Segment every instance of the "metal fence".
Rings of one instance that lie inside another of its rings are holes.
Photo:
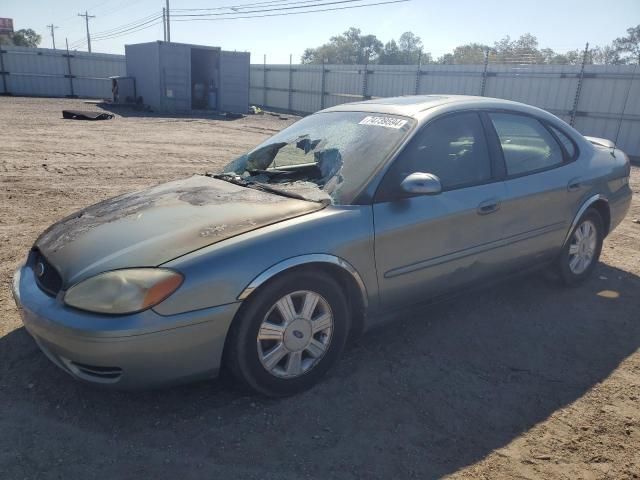
[[[553,113],[571,124],[583,134],[616,140],[619,146],[632,156],[640,156],[640,80],[635,65],[525,65],[503,64],[465,65],[328,65],[278,65],[277,64],[251,65],[250,103],[268,108],[306,114],[338,104],[370,98],[406,95],[439,93],[477,95],[514,100],[537,106]]]
[[[378,97],[435,93],[481,95],[515,100],[538,106],[555,114],[572,124],[584,134],[617,140],[617,144],[631,155],[640,157],[640,79],[635,65],[526,65],[486,63],[482,65],[400,65],[270,65],[251,65],[250,103],[270,108],[305,114],[342,103]],[[2,46],[0,50],[0,94],[58,97],[73,96],[92,98],[109,98],[111,94],[110,76],[126,75],[125,56],[118,55],[46,49]]]
[[[111,85],[110,76],[125,75],[126,68],[124,55],[118,55],[37,48],[2,46],[0,50],[0,94],[59,97],[111,98]]]

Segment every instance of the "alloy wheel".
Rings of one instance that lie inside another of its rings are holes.
[[[271,374],[277,377],[288,379],[299,377],[312,369],[322,358],[328,349],[330,344],[334,323],[333,313],[326,299],[316,292],[304,290],[288,294],[279,299],[268,311],[263,320],[258,331],[257,340],[257,347],[259,359],[263,367]]]
[[[572,273],[579,275],[585,272],[592,263],[595,253],[597,245],[597,228],[591,220],[585,220],[577,227],[572,237],[571,243],[569,247],[569,267]]]

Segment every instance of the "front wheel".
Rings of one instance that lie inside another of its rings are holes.
[[[232,327],[227,345],[226,362],[235,377],[253,390],[269,396],[283,396],[298,393],[314,385],[339,359],[345,346],[349,328],[349,317],[346,299],[337,283],[324,273],[293,272],[272,280],[249,298]]]
[[[599,213],[594,209],[589,209],[580,219],[571,234],[559,257],[557,266],[562,280],[566,285],[572,286],[577,285],[587,279],[594,269],[598,261],[601,251],[604,235],[603,221]]]

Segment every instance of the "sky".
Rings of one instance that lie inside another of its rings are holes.
[[[583,47],[587,41],[592,46],[609,44],[614,38],[624,35],[628,27],[640,24],[640,0],[444,0],[412,0],[407,2],[327,12],[264,18],[208,21],[171,22],[171,41],[217,46],[227,50],[250,51],[252,63],[261,63],[266,53],[268,63],[288,63],[290,53],[297,64],[305,48],[318,46],[353,26],[361,29],[363,33],[375,35],[384,42],[399,38],[404,31],[411,31],[421,37],[426,50],[436,58],[462,44],[473,42],[491,44],[507,35],[515,38],[527,32],[537,36],[541,48],[549,47],[559,52]],[[65,37],[80,50],[86,50],[85,19],[76,15],[87,10],[94,18],[90,19],[93,52],[124,53],[124,44],[163,40],[163,23],[117,38],[99,40],[99,34],[157,13],[161,15],[165,0],[16,0],[0,0],[0,17],[14,18],[14,29],[31,28],[42,35],[41,47],[51,47],[51,37],[47,25],[54,23],[57,48],[64,46]],[[255,3],[263,0],[171,0],[170,7],[176,13],[179,8],[211,8]],[[342,2],[332,7],[351,6],[358,2]],[[338,0],[318,0],[319,4]],[[362,0],[373,3],[384,0]],[[251,7],[265,9],[271,6]]]

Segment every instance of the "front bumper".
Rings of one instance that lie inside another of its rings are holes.
[[[125,389],[149,388],[216,376],[220,367],[226,333],[241,303],[236,303],[168,316],[159,315],[152,309],[132,315],[112,316],[84,312],[68,307],[60,300],[47,295],[37,286],[32,268],[24,266],[16,272],[13,282],[13,294],[27,330],[50,360],[75,378],[96,384]]]

